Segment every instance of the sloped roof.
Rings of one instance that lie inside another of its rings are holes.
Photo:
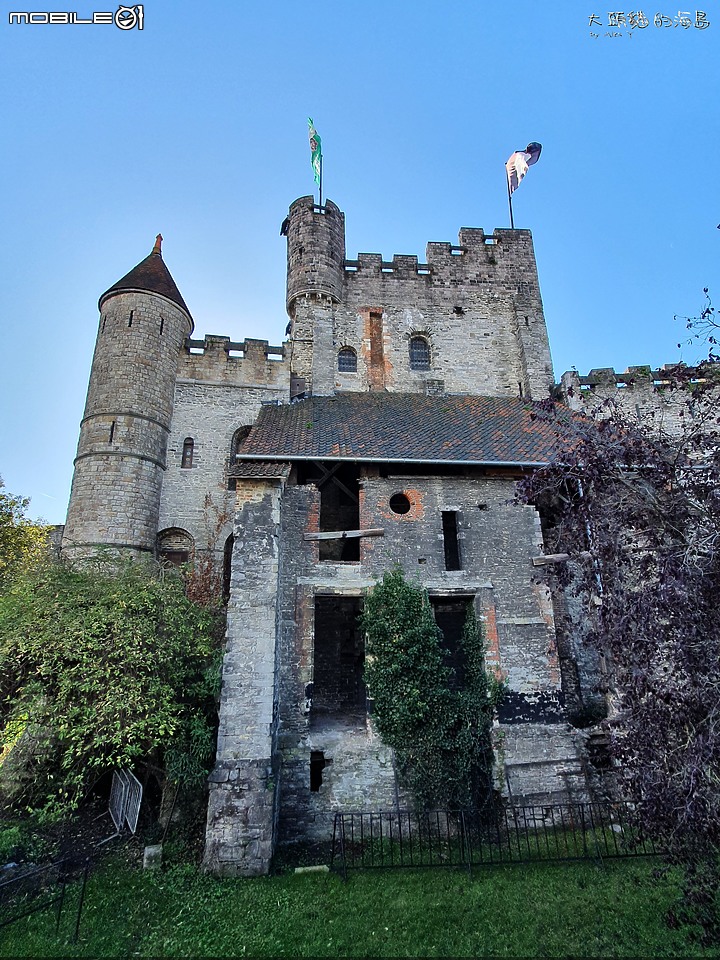
[[[156,245],[153,252],[107,290],[100,298],[100,303],[111,294],[124,290],[141,290],[160,294],[166,297],[178,305],[190,315],[190,312],[175,283]]]
[[[245,460],[231,464],[228,470],[228,477],[242,479],[271,478],[287,479],[290,472],[291,463],[279,461]]]
[[[284,405],[263,405],[255,425],[236,453],[238,460],[265,460],[348,459],[368,461],[435,462],[534,466],[550,462],[563,444],[558,422],[549,417],[538,416],[539,407],[523,399],[469,396],[427,397],[419,394],[358,393],[323,397],[314,397]]]

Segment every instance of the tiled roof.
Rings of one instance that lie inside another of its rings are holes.
[[[538,407],[523,399],[468,396],[427,397],[419,394],[360,393],[323,397],[314,397],[284,405],[263,405],[255,425],[238,450],[238,459],[347,459],[370,461],[398,461],[537,465],[549,462],[562,444],[558,424],[550,417],[537,415]]]
[[[154,251],[138,264],[128,273],[106,291],[100,298],[100,303],[111,293],[130,289],[160,293],[178,305],[190,315],[189,311],[160,253]]]
[[[287,462],[278,462],[258,460],[251,460],[249,461],[239,461],[231,464],[228,470],[228,476],[234,478],[242,479],[253,478],[276,478],[285,479],[289,476],[291,465]]]

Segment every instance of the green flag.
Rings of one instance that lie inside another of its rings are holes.
[[[309,139],[311,151],[311,162],[314,173],[314,180],[319,186],[321,182],[322,151],[321,144],[321,139],[314,127],[314,123],[312,119],[308,117]]]

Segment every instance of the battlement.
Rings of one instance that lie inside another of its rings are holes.
[[[615,410],[630,421],[636,421],[674,436],[681,436],[688,419],[688,400],[693,392],[675,388],[678,384],[689,385],[709,382],[702,367],[689,367],[681,363],[664,365],[658,369],[652,369],[650,365],[629,366],[626,371],[619,373],[612,368],[594,368],[585,376],[580,376],[577,371],[568,371],[562,375],[561,382],[556,388],[556,395],[572,409],[598,419],[606,419]],[[716,404],[718,395],[717,385],[704,395],[707,403]],[[678,381],[678,373],[682,373],[682,378]]]
[[[347,259],[345,253],[345,217],[336,204],[328,200],[322,208],[310,197],[302,197],[292,204],[281,231],[288,237],[287,308],[292,319],[297,299],[303,296],[326,296],[336,303],[347,303],[361,287],[364,298],[370,294],[367,284],[377,278],[383,284],[378,290],[386,291],[393,282],[419,281],[426,285],[457,286],[470,283],[493,284],[511,294],[520,293],[520,284],[537,289],[536,267],[530,231],[497,228],[489,235],[482,228],[464,227],[460,229],[457,243],[432,241],[426,245],[425,261],[411,254],[396,254],[387,260],[381,254],[360,252],[355,259]]]
[[[419,261],[418,255],[394,254],[391,260],[385,260],[379,253],[359,253],[356,259],[344,259],[343,268],[346,275],[357,274],[368,276],[385,276],[403,279],[424,277],[431,281],[434,275],[443,274],[449,268],[456,272],[465,269],[477,270],[478,265],[495,266],[498,256],[508,255],[513,256],[519,245],[525,245],[532,240],[530,231],[496,229],[491,235],[486,234],[482,228],[460,228],[457,246],[447,242],[429,242],[426,247],[426,262]]]
[[[181,379],[185,379],[241,385],[274,385],[281,386],[288,383],[289,372],[289,352],[285,343],[279,346],[271,345],[268,341],[247,338],[242,341],[233,341],[227,336],[207,335],[202,339],[186,339],[177,374]]]
[[[617,372],[612,368],[592,368],[586,376],[581,376],[575,371],[568,371],[563,374],[559,387],[564,393],[569,386],[584,392],[593,392],[598,388],[623,390],[636,387],[644,389],[665,387],[676,379],[677,371],[682,371],[684,379],[690,376],[690,380],[703,381],[701,368],[688,367],[683,363],[677,364],[665,364],[660,368],[653,370],[650,365],[638,365],[630,366],[623,372]]]
[[[207,335],[201,340],[188,338],[185,342],[185,350],[192,355],[203,355],[213,353],[218,354],[222,352],[226,353],[229,359],[257,358],[261,356],[270,361],[275,362],[285,360],[286,344],[279,346],[271,346],[267,340],[260,340],[247,338],[241,342],[231,341],[229,337],[214,335]]]

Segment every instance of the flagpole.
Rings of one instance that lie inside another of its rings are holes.
[[[320,168],[319,191],[319,205],[322,209],[322,200],[323,166],[323,159],[321,153],[320,158]]]
[[[506,179],[508,198],[509,207],[510,223],[510,229],[514,229],[514,223],[512,201],[512,194],[510,188],[510,183],[509,178],[506,170]]]

